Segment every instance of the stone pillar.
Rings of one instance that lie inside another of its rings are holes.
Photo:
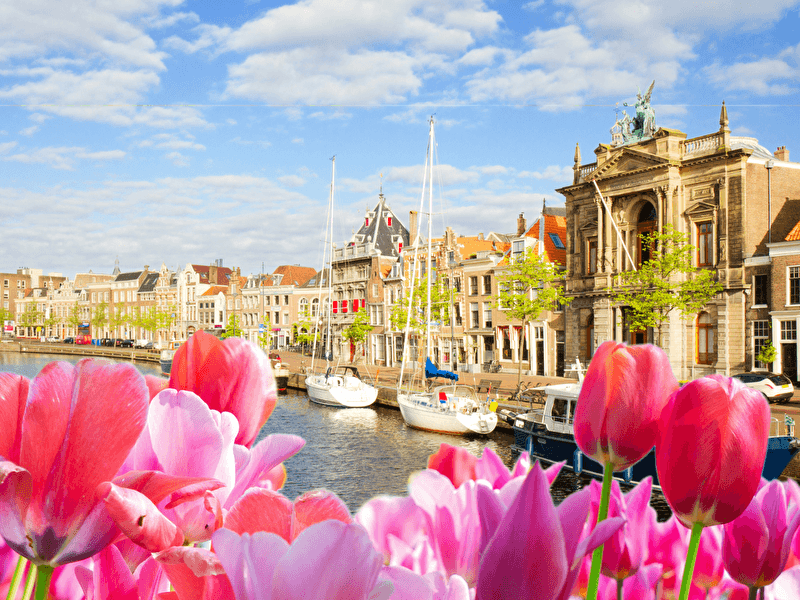
[[[605,242],[603,234],[604,230],[603,205],[598,195],[595,199],[595,203],[597,207],[597,273],[605,272],[605,254],[604,250]]]

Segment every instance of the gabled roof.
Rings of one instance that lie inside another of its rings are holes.
[[[119,273],[114,280],[116,282],[128,281],[137,280],[141,275],[143,271],[137,271],[135,272]]]
[[[308,288],[316,288],[321,287],[327,291],[327,277],[330,269],[325,269],[315,273],[311,278],[299,287]],[[321,284],[319,278],[323,278]]]
[[[403,247],[407,247],[409,243],[409,232],[385,202],[385,197],[380,193],[378,203],[372,211],[368,211],[361,226],[354,235],[353,242],[361,243],[368,242],[375,244],[375,248],[384,256],[399,256],[399,249],[394,240],[398,236],[402,238]],[[389,225],[389,218],[391,218],[391,225]]]
[[[154,291],[160,275],[158,272],[149,272],[145,277],[143,281],[138,290],[138,293],[146,293]]]
[[[192,269],[199,275],[200,283],[210,283],[209,278],[209,274],[211,267],[207,265],[201,265],[191,264]],[[218,275],[218,282],[220,279],[226,282],[229,282],[231,277],[232,269],[227,267],[216,267]]]
[[[461,259],[467,259],[473,254],[484,251],[493,252],[506,252],[510,246],[508,243],[496,242],[492,240],[480,239],[476,236],[470,237],[456,237],[456,243]]]
[[[800,241],[800,220],[792,229],[786,237],[784,241]]]
[[[200,296],[214,296],[220,293],[220,292],[224,293],[228,290],[227,286],[212,286]]]
[[[562,265],[566,264],[566,219],[564,216],[545,214],[545,234],[544,244],[546,253],[552,262],[557,262]],[[534,238],[538,240],[540,227],[540,217],[528,230],[525,234],[526,237]],[[561,248],[556,245],[555,235],[560,242]]]

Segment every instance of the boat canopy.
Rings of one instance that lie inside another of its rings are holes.
[[[430,358],[426,358],[425,374],[426,378],[442,377],[448,379],[455,381],[458,381],[458,374],[445,370],[441,370],[437,369],[436,365],[432,362]]]

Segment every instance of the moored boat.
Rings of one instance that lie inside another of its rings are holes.
[[[323,405],[344,408],[361,408],[366,407],[374,403],[377,397],[377,389],[363,381],[360,377],[357,368],[353,366],[345,366],[337,369],[328,368],[325,374],[307,376],[305,380],[306,390],[309,397],[313,402]]]
[[[161,371],[163,375],[170,375],[173,360],[175,351],[170,349],[165,349],[161,351],[159,360]]]
[[[538,459],[548,463],[566,461],[564,468],[602,478],[604,469],[599,463],[583,454],[574,439],[573,424],[575,409],[580,391],[581,382],[546,386],[542,388],[545,394],[545,406],[541,409],[520,413],[504,409],[499,412],[499,417],[512,426],[514,433],[514,443],[512,448],[518,451],[527,451],[533,459]],[[778,478],[800,449],[800,440],[794,436],[793,424],[772,418],[770,433],[762,475],[767,480]],[[613,478],[635,484],[650,475],[653,479],[653,485],[660,488],[656,468],[655,453],[653,449],[644,458],[625,471],[615,473]]]

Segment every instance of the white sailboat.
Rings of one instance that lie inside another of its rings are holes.
[[[404,419],[409,426],[425,430],[456,434],[474,433],[487,434],[493,431],[497,424],[497,415],[491,408],[488,399],[480,400],[473,387],[457,383],[458,374],[436,369],[431,360],[426,358],[425,379],[440,378],[451,379],[453,383],[437,385],[428,390],[418,391],[403,388],[403,377],[407,358],[408,342],[419,251],[419,236],[414,241],[415,263],[411,279],[410,293],[400,376],[397,391],[397,401]],[[425,171],[428,186],[429,202],[427,269],[428,277],[428,298],[425,317],[426,325],[426,337],[425,352],[431,352],[431,265],[433,162],[435,143],[433,118],[431,118]],[[425,194],[425,182],[423,186],[420,210],[421,215]]]
[[[328,272],[328,302],[324,304],[326,308],[327,332],[324,349],[326,368],[323,373],[315,373],[317,328],[315,327],[311,372],[305,379],[306,390],[310,400],[318,404],[342,408],[364,408],[374,403],[377,397],[377,389],[360,379],[357,369],[353,366],[346,366],[335,368],[329,364],[332,357],[330,328],[331,314],[332,268]],[[323,273],[325,262],[325,252],[331,250],[331,265],[332,263],[332,227],[334,192],[335,164],[335,155],[333,160],[331,188],[329,201],[325,248],[323,252]],[[320,291],[322,284],[322,273],[319,284]]]

